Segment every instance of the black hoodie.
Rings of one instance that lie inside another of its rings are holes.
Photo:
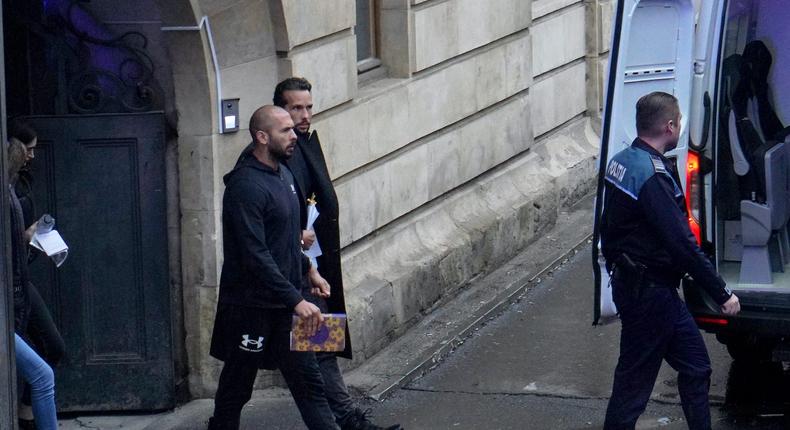
[[[225,189],[222,208],[224,261],[221,274],[219,298],[220,303],[252,307],[293,309],[302,299],[299,286],[302,274],[309,268],[307,260],[302,253],[300,244],[301,232],[299,203],[291,172],[281,163],[277,171],[263,164],[254,156],[243,159],[224,177]]]

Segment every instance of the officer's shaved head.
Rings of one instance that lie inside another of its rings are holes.
[[[680,118],[680,112],[677,98],[670,94],[663,92],[652,92],[640,98],[636,105],[636,127],[638,136],[643,137],[657,137],[662,135],[668,122],[673,121],[677,126]]]
[[[268,134],[275,122],[275,118],[283,114],[290,117],[287,111],[279,107],[271,105],[264,105],[256,110],[251,116],[249,124],[249,131],[254,141],[257,131],[262,131]]]

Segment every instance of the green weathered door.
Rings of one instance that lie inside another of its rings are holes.
[[[39,256],[30,268],[33,281],[50,307],[66,343],[66,358],[56,370],[57,403],[60,411],[140,410],[168,408],[174,406],[174,376],[171,341],[165,189],[164,118],[162,113],[137,114],[75,115],[34,117],[29,120],[40,136],[33,167],[35,201],[37,214],[50,213],[56,218],[56,227],[70,247],[69,258],[59,270],[46,258]]]

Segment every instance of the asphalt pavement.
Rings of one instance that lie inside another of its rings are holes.
[[[394,345],[380,353],[389,357],[382,366],[362,367],[347,375],[349,381],[364,381],[354,387],[364,389],[373,374],[402,375],[402,380],[387,391],[383,401],[359,400],[377,423],[385,424],[400,423],[407,429],[601,429],[618,354],[619,324],[592,327],[593,279],[589,244],[578,246],[573,254],[555,259],[558,251],[570,249],[579,236],[567,235],[568,230],[589,231],[590,203],[572,213],[540,242],[534,245],[497,271],[456,296],[404,336],[402,346]],[[789,429],[790,421],[790,373],[782,364],[742,365],[733,362],[712,334],[704,336],[714,366],[710,392],[714,429]],[[166,413],[134,416],[84,416],[61,421],[61,429],[192,430],[203,429],[213,407],[213,400],[203,398]],[[257,392],[243,410],[242,429],[304,429],[288,391],[276,389]],[[676,387],[676,373],[665,364],[655,384],[651,402],[638,424],[639,429],[686,429]],[[455,346],[442,348],[440,353],[415,353],[418,344],[440,336],[440,327],[451,327],[437,343]],[[411,348],[414,355],[432,357],[425,365],[416,364],[405,352]],[[529,264],[541,259],[563,263],[546,273],[543,263]],[[463,312],[471,314],[475,323],[468,327]],[[422,376],[401,372],[405,369],[418,369]],[[524,287],[503,287],[495,293],[491,290],[506,284]]]
[[[459,346],[419,378],[395,390],[383,401],[361,400],[361,406],[369,408],[376,422],[384,424],[401,423],[405,429],[600,429],[602,425],[618,354],[619,324],[592,327],[592,273],[589,244],[581,248],[562,265],[539,280],[513,303],[473,331]],[[710,393],[714,429],[789,429],[790,421],[785,416],[790,399],[790,376],[781,364],[765,364],[758,366],[740,366],[732,362],[725,349],[713,336],[705,334],[705,339],[714,366]],[[298,414],[286,391],[260,392],[244,409],[242,429],[303,429]],[[675,372],[665,364],[657,380],[648,408],[637,425],[638,429],[686,429],[677,392]],[[197,429],[211,413],[211,400],[200,400],[186,406],[192,409],[191,418],[171,427],[153,426],[147,428]]]
[[[400,421],[407,429],[576,429],[601,428],[618,353],[620,323],[596,327],[591,326],[593,279],[589,246],[584,248],[497,317],[477,331],[430,373],[406,386],[375,408],[375,414],[383,420]],[[705,334],[705,339],[713,364],[711,395],[714,429],[790,429],[790,421],[784,416],[790,395],[790,381],[782,365],[740,366],[732,362],[725,349],[713,336]],[[637,428],[686,428],[676,386],[676,373],[665,363],[658,377],[650,403]]]

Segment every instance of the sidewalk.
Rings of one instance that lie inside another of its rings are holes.
[[[353,393],[365,398],[360,400],[362,407],[372,407],[375,416],[376,400],[381,400],[394,390],[407,384],[439,364],[444,358],[487,321],[492,319],[526,291],[542,282],[542,278],[556,266],[561,264],[578,248],[587,245],[592,227],[594,198],[590,195],[566,212],[561,213],[554,228],[510,261],[490,274],[463,287],[455,296],[436,304],[431,312],[403,336],[358,368],[346,373],[346,380]],[[202,429],[213,410],[213,399],[197,399],[171,411],[150,415],[87,416],[61,420],[59,429],[68,430],[87,429],[172,430]],[[287,390],[271,389],[256,392],[245,408],[242,427],[247,429],[262,428],[264,422],[267,429],[303,429],[301,420]]]
[[[81,416],[76,418],[65,419],[59,420],[59,430],[77,430],[92,429],[113,430],[117,429],[130,430],[192,430],[205,429],[207,420],[211,416],[213,409],[213,399],[196,399],[171,411],[154,414]],[[286,429],[299,429],[303,428],[297,409],[293,403],[287,390],[276,388],[254,392],[252,400],[246,405],[244,415],[246,419],[252,409],[256,412],[256,418],[254,422],[245,421],[246,428],[262,428],[255,422],[266,422],[265,428]]]

